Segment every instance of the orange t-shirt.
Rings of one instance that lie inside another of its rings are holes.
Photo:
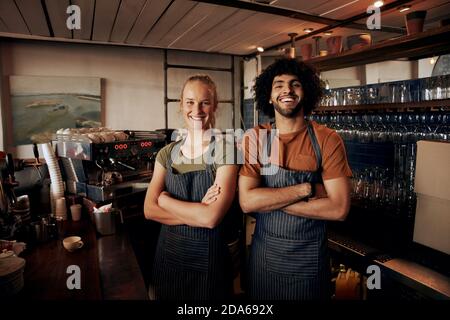
[[[303,128],[295,132],[284,134],[279,134],[279,139],[274,139],[272,143],[272,149],[270,162],[286,169],[298,171],[317,171],[317,162],[312,143],[305,124]],[[312,125],[321,150],[322,158],[322,176],[323,180],[327,180],[346,176],[351,177],[352,173],[348,163],[344,144],[341,138],[335,131],[313,121],[310,121]],[[243,143],[245,162],[240,171],[240,175],[258,178],[260,177],[261,159],[255,152],[261,153],[262,143],[258,143],[260,129],[265,129],[267,133],[271,131],[271,125],[268,123],[255,127],[253,132],[247,132],[243,139]],[[278,160],[276,155],[278,149]]]

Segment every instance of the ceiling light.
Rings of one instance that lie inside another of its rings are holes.
[[[405,5],[401,6],[398,8],[399,12],[404,12],[410,10],[411,6],[409,5]]]
[[[323,35],[330,36],[332,33],[332,31],[328,31],[323,33],[325,34]]]
[[[261,4],[271,5],[277,1],[279,0],[255,0],[253,1]]]
[[[378,1],[376,1],[372,4],[376,7],[379,8],[383,6],[384,4],[384,2],[380,0]]]
[[[303,31],[306,33],[311,33],[313,30],[313,28],[305,28]]]
[[[430,62],[431,65],[435,64],[437,60],[436,57],[432,57],[429,62]]]
[[[264,48],[262,47],[257,47],[257,49],[256,50],[261,53],[264,52]]]
[[[289,58],[294,59],[295,59],[296,55],[295,42],[295,37],[299,34],[295,33],[289,33],[288,36],[290,37],[291,41],[291,46],[290,46],[288,54]]]

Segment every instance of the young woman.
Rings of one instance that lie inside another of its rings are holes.
[[[233,150],[234,145],[211,133],[218,104],[216,86],[208,75],[196,75],[189,78],[184,85],[181,94],[181,110],[187,131],[186,137],[165,147],[158,153],[152,178],[146,196],[144,208],[146,218],[160,222],[162,226],[156,251],[149,293],[151,299],[164,300],[220,300],[229,298],[232,293],[232,272],[230,255],[227,246],[230,234],[229,226],[234,212],[227,214],[235,197],[238,169],[237,165],[226,163],[228,152]]]

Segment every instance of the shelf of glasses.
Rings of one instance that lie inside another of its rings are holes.
[[[320,57],[313,58],[307,61],[320,71],[326,71],[388,60],[392,60],[400,58],[412,58],[416,59],[444,54],[450,52],[448,41],[450,37],[450,26],[445,26],[416,34],[403,36],[378,43],[362,48],[345,51],[341,53]]]
[[[358,214],[363,215],[367,217],[382,217],[386,219],[392,220],[403,221],[409,221],[407,212],[408,206],[407,202],[400,204],[384,204],[373,201],[353,197],[351,199],[351,205],[352,211]],[[392,192],[396,192],[398,190],[392,190]]]
[[[315,113],[320,112],[350,111],[356,111],[379,110],[395,110],[412,109],[416,109],[439,108],[450,109],[450,99],[443,99],[439,100],[434,100],[415,102],[393,103],[366,104],[354,105],[330,106],[320,106],[314,110]]]

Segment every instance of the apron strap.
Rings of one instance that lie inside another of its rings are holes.
[[[307,121],[307,126],[308,134],[312,143],[313,148],[316,156],[317,166],[317,172],[321,172],[322,170],[322,156],[320,147],[318,142],[313,128],[310,122],[311,121]]]
[[[262,166],[265,167],[269,167],[271,166],[270,159],[271,153],[272,139],[270,138],[273,138],[271,134],[272,130],[270,130],[267,134],[267,155],[268,163]],[[276,128],[275,122],[272,122],[271,125],[271,129],[275,130]]]
[[[207,151],[208,162],[206,165],[206,169],[212,176],[214,181],[215,176],[215,172],[213,164],[214,164],[215,156],[216,141],[214,131],[212,135],[211,134],[210,144]]]
[[[181,146],[183,143],[185,139],[185,138],[181,140],[176,142],[172,150],[169,155],[168,159],[167,160],[167,166],[166,170],[168,170],[172,171],[172,166],[173,162],[172,155],[179,155]]]

